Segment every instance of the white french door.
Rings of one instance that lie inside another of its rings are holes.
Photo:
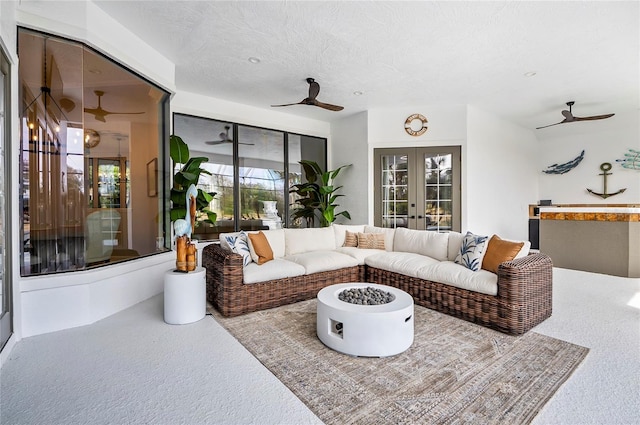
[[[375,188],[374,203],[374,225],[389,228],[403,227],[421,230],[440,231],[461,230],[460,169],[460,146],[445,146],[443,147],[406,148],[392,148],[374,149],[374,182]]]

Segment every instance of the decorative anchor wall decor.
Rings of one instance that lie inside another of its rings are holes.
[[[626,188],[621,189],[614,193],[607,193],[607,176],[613,174],[607,172],[611,170],[612,166],[610,163],[605,162],[600,165],[600,169],[604,172],[598,175],[603,175],[603,183],[604,193],[598,193],[592,190],[587,188],[588,192],[600,197],[604,199],[624,192]]]

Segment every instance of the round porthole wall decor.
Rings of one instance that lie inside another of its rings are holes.
[[[411,114],[406,120],[404,126],[405,130],[409,135],[414,136],[419,136],[423,134],[427,131],[427,121],[426,117],[420,114]]]

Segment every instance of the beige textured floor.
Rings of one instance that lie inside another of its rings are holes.
[[[169,326],[162,321],[162,296],[158,296],[90,326],[28,338],[18,343],[0,371],[0,424],[101,424],[142,423],[165,424],[296,424],[319,423],[318,419],[282,384],[213,320],[209,317],[191,325]],[[629,279],[558,269],[554,269],[554,315],[534,331],[591,348],[590,353],[574,374],[560,389],[534,421],[535,424],[634,424],[640,422],[640,279]]]

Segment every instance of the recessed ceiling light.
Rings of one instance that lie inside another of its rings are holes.
[[[527,77],[532,77],[536,75],[536,72],[532,71],[524,73],[524,76]]]
[[[261,60],[259,58],[255,57],[250,57],[249,56],[248,61],[253,64],[257,64],[261,62]]]
[[[360,96],[363,95],[363,92],[361,91],[355,91],[352,93],[356,96]]]

